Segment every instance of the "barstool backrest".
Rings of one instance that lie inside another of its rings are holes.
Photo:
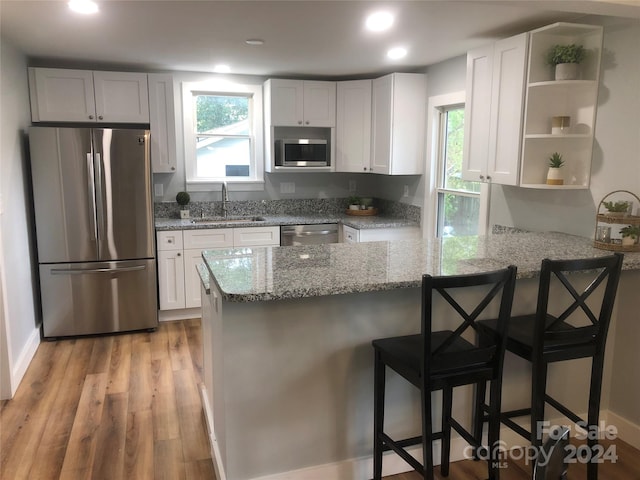
[[[471,366],[494,368],[501,366],[504,355],[506,327],[511,311],[515,286],[516,266],[510,266],[501,270],[476,274],[435,277],[424,274],[422,284],[422,306],[423,370],[424,378],[429,378],[430,371],[437,370],[441,372],[446,371],[464,370]],[[434,298],[437,294],[444,299],[452,314],[446,313],[446,331],[436,328],[439,332],[435,348],[432,340],[434,313]],[[482,314],[494,301],[499,303],[498,324],[497,334],[489,334],[478,329],[475,322],[481,318]],[[468,292],[469,287],[484,288],[481,300],[470,307],[465,303],[465,307],[455,298]],[[458,341],[468,328],[473,329],[477,336],[486,337],[478,341],[477,347],[461,351],[459,347],[465,343]]]
[[[617,253],[610,256],[572,260],[554,260],[546,259],[542,261],[536,313],[537,318],[534,336],[534,357],[542,352],[543,345],[557,347],[558,350],[576,348],[589,351],[594,354],[604,348],[622,266],[623,254]],[[555,297],[568,294],[568,306],[560,313],[548,311],[549,305],[559,303],[550,301],[551,294]],[[576,280],[585,278],[572,274],[578,272],[592,273],[593,279],[585,288],[576,288]],[[603,292],[601,298],[595,299],[593,293],[599,290]]]

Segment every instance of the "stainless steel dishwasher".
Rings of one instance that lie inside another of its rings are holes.
[[[314,224],[312,225],[291,225],[281,226],[281,240],[280,244],[284,246],[309,245],[314,245],[332,243],[338,243],[339,239],[338,234],[338,224]]]

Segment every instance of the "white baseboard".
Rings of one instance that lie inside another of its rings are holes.
[[[40,343],[40,328],[34,328],[29,336],[29,337],[14,365],[12,365],[11,372],[11,398],[13,397],[29,366],[37,350]]]
[[[215,432],[213,422],[213,414],[206,390],[204,384],[200,384],[200,390],[201,398],[209,439],[211,456],[217,480],[226,480],[227,478],[225,472],[221,454],[215,435]]]
[[[617,437],[637,449],[640,449],[640,425],[635,424],[609,410],[600,416],[606,420],[607,425],[615,426],[617,430]]]
[[[195,308],[182,309],[172,310],[162,310],[158,311],[158,318],[160,322],[180,320],[186,320],[196,318],[201,318],[202,313],[200,306]]]

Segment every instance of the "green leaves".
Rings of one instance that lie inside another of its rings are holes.
[[[552,47],[547,56],[547,63],[553,66],[563,63],[574,63],[578,64],[582,62],[586,55],[586,51],[582,45],[571,44],[569,45],[561,45],[557,44]]]

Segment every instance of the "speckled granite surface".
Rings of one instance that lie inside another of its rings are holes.
[[[210,293],[210,273],[207,267],[204,262],[197,265],[196,268],[201,280],[203,286],[207,294]]]
[[[369,217],[350,216],[343,213],[330,213],[304,214],[300,213],[295,215],[260,215],[261,221],[251,221],[249,216],[245,221],[241,221],[241,217],[230,215],[226,219],[222,217],[206,219],[197,218],[186,220],[166,218],[156,218],[155,222],[156,230],[160,231],[167,230],[180,230],[221,228],[255,226],[294,225],[307,224],[340,223],[359,229],[366,229],[411,226],[419,226],[418,222],[404,218],[378,215]]]
[[[327,223],[339,222],[345,219],[344,223],[357,228],[378,228],[385,226],[420,225],[421,207],[382,199],[374,199],[374,205],[381,211],[378,216],[369,218],[349,217],[344,213],[347,208],[348,198],[334,198],[332,199],[294,199],[247,201],[232,201],[227,204],[228,217],[253,216],[266,217],[269,225],[278,224]],[[157,230],[205,228],[223,228],[229,225],[201,225],[179,220],[179,206],[174,202],[154,203]],[[222,202],[193,202],[189,204],[191,219],[212,218],[222,218]]]
[[[512,263],[518,267],[518,278],[535,278],[538,274],[542,258],[560,259],[583,258],[608,255],[613,252],[595,249],[591,239],[558,233],[506,233],[481,237],[454,237],[431,241],[416,240],[311,246],[250,248],[204,251],[203,256],[214,280],[226,301],[247,302],[386,290],[421,286],[421,274],[444,275],[472,273],[502,268]],[[640,253],[626,253],[623,269],[640,271]]]

